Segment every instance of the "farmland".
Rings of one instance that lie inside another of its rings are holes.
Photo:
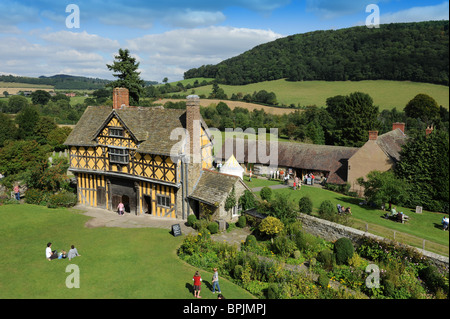
[[[402,110],[409,101],[417,94],[422,93],[429,95],[435,99],[438,104],[448,109],[449,107],[449,86],[405,81],[371,80],[361,81],[308,81],[294,82],[283,80],[276,80],[238,86],[224,85],[219,85],[230,98],[233,93],[253,94],[256,91],[264,90],[275,93],[279,104],[301,106],[315,105],[320,106],[325,106],[326,99],[338,95],[347,95],[354,92],[362,92],[370,95],[380,110],[397,108],[397,110]],[[195,94],[208,96],[212,90],[212,85],[194,88]],[[176,85],[178,81],[171,84]]]

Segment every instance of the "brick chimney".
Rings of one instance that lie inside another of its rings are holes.
[[[186,103],[186,129],[189,135],[190,148],[189,153],[194,155],[200,152],[200,130],[201,126],[200,122],[201,118],[200,111],[200,98],[196,95],[188,95]]]
[[[113,109],[120,109],[124,107],[128,107],[129,105],[129,90],[126,88],[117,87],[113,89]]]
[[[396,130],[397,128],[401,130],[404,135],[405,131],[405,123],[396,122],[394,123],[393,124],[392,130]]]
[[[371,131],[367,132],[369,133],[369,140],[377,140],[378,136],[378,131]]]

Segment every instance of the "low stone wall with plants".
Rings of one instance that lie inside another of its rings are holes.
[[[300,214],[299,217],[302,223],[302,227],[304,231],[328,241],[332,242],[342,237],[345,237],[351,240],[355,246],[358,246],[367,238],[373,239],[379,241],[389,241],[388,239],[366,232],[353,228],[335,223],[308,215],[304,214]],[[448,272],[449,266],[449,257],[442,256],[431,252],[406,245],[400,244],[399,245],[415,249],[434,264],[440,269],[446,269]]]

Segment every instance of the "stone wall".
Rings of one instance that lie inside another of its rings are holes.
[[[334,241],[342,237],[345,237],[350,239],[356,247],[360,245],[364,237],[374,239],[380,241],[385,241],[385,238],[356,229],[338,224],[329,221],[304,214],[300,214],[299,220],[301,220],[304,231],[328,241]],[[440,269],[448,271],[449,265],[449,257],[442,256],[428,251],[405,245],[403,245],[408,247],[413,248],[420,252],[423,256],[427,258]]]

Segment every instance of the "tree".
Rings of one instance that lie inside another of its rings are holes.
[[[0,124],[1,122],[0,131],[0,148],[4,146],[5,142],[8,140],[14,140],[16,137],[16,127],[14,122],[11,118],[11,117],[5,114],[1,113],[0,114]]]
[[[45,105],[50,101],[51,97],[50,93],[46,91],[42,90],[37,90],[31,93],[31,100],[34,105]]]
[[[259,226],[259,230],[260,232],[269,236],[272,237],[276,235],[281,232],[284,228],[284,224],[277,218],[276,217],[268,216],[261,222]]]
[[[35,140],[29,140],[27,141],[7,141],[2,149],[0,149],[0,172],[6,175],[13,175],[25,171],[30,168],[35,167],[37,162],[47,162],[47,153],[49,150],[49,146],[40,146]]]
[[[441,130],[435,130],[427,136],[423,133],[415,138],[410,140],[402,148],[400,161],[395,168],[395,173],[397,177],[402,178],[410,182],[411,186],[411,191],[410,206],[414,206],[418,205],[430,210],[448,212],[449,194],[449,133]]]
[[[371,171],[367,176],[367,180],[361,177],[357,180],[358,184],[364,187],[364,196],[368,202],[372,202],[379,207],[387,203],[394,203],[398,205],[406,205],[409,199],[410,185],[404,180],[396,177],[393,171],[379,172],[381,171]]]
[[[18,137],[21,139],[27,139],[34,138],[35,132],[35,127],[37,126],[40,117],[37,108],[34,106],[26,106],[16,117],[16,122],[18,125]]]
[[[223,89],[218,86],[217,82],[214,82],[212,87],[212,91],[210,95],[209,94],[209,98],[216,99],[227,99],[227,95],[225,93]]]
[[[378,107],[373,105],[373,100],[369,95],[361,92],[354,92],[347,96],[335,96],[326,100],[327,107],[326,109],[335,120],[336,122],[336,126],[333,132],[333,140],[335,145],[358,147],[362,146],[368,140],[368,131],[376,129],[379,124],[377,119],[378,115]]]
[[[115,60],[112,65],[107,64],[107,68],[112,71],[117,72],[113,76],[119,79],[106,85],[113,88],[118,87],[124,87],[129,90],[130,102],[132,104],[138,103],[139,99],[144,87],[145,82],[140,78],[140,72],[137,71],[140,63],[136,62],[136,58],[131,57],[128,49],[119,49],[119,54],[115,56]]]
[[[256,201],[255,197],[251,191],[245,190],[242,196],[240,197],[238,202],[240,206],[241,206],[243,211],[245,211],[256,207]]]
[[[27,106],[29,105],[28,101],[25,97],[18,95],[14,95],[9,98],[7,108],[5,108],[5,113],[17,113],[19,112]]]
[[[439,106],[435,100],[431,97],[425,94],[417,94],[413,99],[408,102],[404,109],[406,116],[413,118],[419,118],[423,121],[429,125],[439,117],[440,111]]]

